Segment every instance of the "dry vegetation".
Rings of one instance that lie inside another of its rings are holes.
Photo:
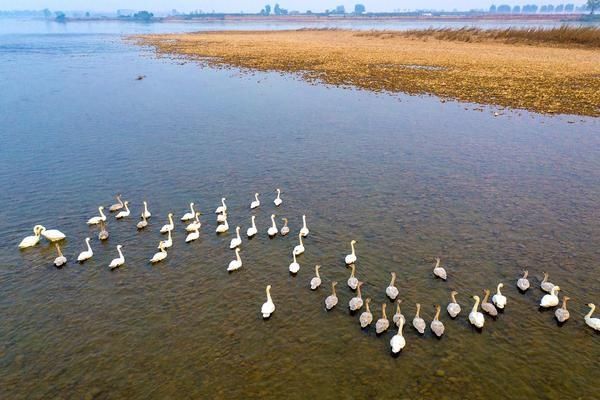
[[[204,61],[216,66],[230,66],[267,71],[280,71],[298,74],[308,80],[316,80],[335,85],[350,85],[370,90],[428,94],[465,101],[527,109],[545,113],[561,113],[600,116],[600,52],[597,45],[599,30],[560,28],[543,32],[535,29],[530,35],[518,30],[484,31],[473,29],[412,31],[404,32],[360,32],[344,30],[248,31],[209,32],[192,34],[148,35],[133,37],[139,44],[153,46],[159,54],[182,56]]]

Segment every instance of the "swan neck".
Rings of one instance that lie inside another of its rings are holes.
[[[356,265],[352,264],[351,269],[351,277],[354,278],[355,276],[355,266]]]
[[[319,268],[317,267],[315,267],[315,271],[317,279],[318,278],[320,278],[319,272]]]
[[[386,303],[383,303],[382,306],[382,317],[383,319],[387,319],[386,310]]]
[[[104,213],[103,212],[102,208],[99,208],[99,212],[102,219],[105,219],[106,218]]]
[[[360,290],[361,285],[358,285],[357,288],[357,297],[360,298],[362,297],[361,292],[361,288]]]
[[[351,242],[352,255],[355,255],[355,251],[354,242]]]
[[[416,317],[419,317],[420,315],[420,310],[421,306],[418,302],[416,305]]]
[[[497,289],[497,294],[500,295],[502,294],[500,288],[501,290],[501,284],[498,284]]]
[[[238,262],[241,262],[241,258],[239,254],[239,249],[240,248],[236,249],[236,258]]]
[[[124,258],[121,248],[119,248],[121,247],[117,248],[117,250],[121,259],[122,259]]]
[[[267,300],[270,304],[272,301],[272,299],[270,293],[270,287],[267,287],[266,290]]]
[[[306,217],[307,216],[303,215],[303,228],[306,228]]]
[[[397,275],[393,274],[391,279],[390,286],[394,286],[396,278],[396,276]]]
[[[86,240],[86,244],[89,252],[90,250],[90,252],[92,251],[91,247],[90,242],[87,238]]]
[[[487,302],[490,294],[490,292],[486,290],[485,293],[485,295],[482,302],[485,303]]]
[[[63,257],[63,255],[59,245],[58,244],[57,242],[56,244],[56,248],[58,253],[60,257]]]
[[[441,308],[439,307],[440,306],[436,307],[436,313],[434,319],[434,320],[438,320],[439,318]]]
[[[596,305],[592,304],[590,306],[590,311],[585,316],[586,319],[591,317],[595,310],[595,306]]]
[[[475,301],[472,311],[474,313],[476,313],[479,305],[480,299],[478,298],[476,298]]]
[[[453,291],[451,294],[451,298],[453,303],[456,303],[455,293]]]
[[[298,235],[299,239],[299,242],[302,247],[303,245],[302,235],[300,234]]]

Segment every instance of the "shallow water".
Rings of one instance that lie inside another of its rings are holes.
[[[0,38],[0,222],[0,398],[309,398],[594,398],[597,378],[600,338],[583,323],[586,302],[599,303],[600,120],[568,116],[548,117],[518,111],[493,117],[493,110],[426,97],[392,96],[312,85],[275,74],[241,74],[234,70],[214,70],[152,57],[147,51],[122,41],[117,31],[100,32],[95,25],[89,32],[5,32]],[[456,289],[464,312],[453,322],[443,313],[447,334],[440,340],[405,327],[406,347],[398,358],[390,357],[389,344],[393,331],[376,338],[373,328],[363,331],[345,306],[352,295],[345,283],[349,273],[342,263],[351,239],[357,239],[357,276],[364,281],[363,296],[372,298],[374,318],[378,320],[390,271],[396,271],[404,315],[412,321],[415,301],[423,304],[423,315],[429,325],[435,303],[448,304],[450,289]],[[154,254],[168,211],[181,217],[193,200],[203,212],[201,240],[188,245],[179,221],[167,261],[151,267],[146,261]],[[488,318],[482,333],[472,330],[466,318],[472,304],[470,296],[504,281],[508,309],[495,321]],[[287,271],[296,236],[266,238],[272,212],[289,219],[294,234],[306,212],[310,231],[298,276],[292,278]],[[101,244],[85,222],[101,204],[108,206],[119,191],[131,202],[133,217],[119,222],[109,216],[110,241]],[[552,311],[538,312],[542,270],[571,297],[571,320],[557,328]],[[45,243],[21,252],[16,245],[38,223],[67,233],[63,248],[71,262],[61,270],[53,267],[54,248]],[[234,256],[227,246],[238,223],[244,233],[254,213],[261,234],[242,245],[243,269],[229,275],[225,269]],[[231,233],[217,237],[214,211],[222,195],[228,197]],[[331,280],[338,280],[339,307],[328,313],[322,306]],[[269,283],[277,309],[270,320],[262,321],[259,311]],[[153,214],[148,230],[136,233],[135,224],[145,198]],[[529,268],[533,289],[520,295],[514,285],[523,267]],[[433,257],[440,256],[450,276],[446,283],[432,278]],[[91,236],[95,257],[81,266],[72,262]],[[314,293],[307,288],[316,262],[322,265],[323,286]],[[106,267],[122,243],[127,265],[113,272]],[[255,191],[261,192],[262,207],[251,213],[248,206]],[[282,187],[284,204],[277,209],[272,205],[275,187]]]

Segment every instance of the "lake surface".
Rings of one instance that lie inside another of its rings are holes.
[[[380,94],[308,84],[282,75],[202,68],[195,64],[155,58],[151,52],[122,40],[121,33],[213,29],[214,25],[65,24],[0,22],[0,380],[0,399],[90,398],[385,398],[592,398],[597,394],[600,336],[583,323],[587,302],[600,303],[600,134],[600,119],[565,116],[551,117],[516,111],[494,116],[495,109],[425,97]],[[361,331],[357,315],[349,315],[346,304],[354,295],[345,284],[350,272],[343,263],[351,239],[357,239],[357,276],[364,281],[363,296],[372,298],[374,320],[379,319],[381,303],[388,302],[388,318],[395,312],[384,294],[391,271],[396,271],[404,315],[411,321],[418,301],[428,325],[434,315],[433,304],[442,304],[446,335],[438,341],[429,330],[421,338],[410,325],[403,330],[407,345],[398,358],[390,356],[391,330],[377,338],[373,327]],[[508,307],[495,321],[488,317],[481,333],[467,323],[473,296],[504,281]],[[542,270],[570,297],[571,320],[559,328],[551,311],[538,311]],[[56,250],[46,242],[21,252],[16,245],[39,223],[69,235],[62,248],[70,263],[59,270],[52,265]],[[121,221],[108,217],[109,240],[104,244],[84,221],[97,214],[97,206],[113,204],[116,192],[131,202],[132,217]],[[229,275],[225,270],[235,254],[227,248],[237,224],[245,231],[255,214],[260,233],[250,242],[243,236],[242,269]],[[174,243],[165,262],[152,266],[147,262],[155,252],[168,211],[177,215]],[[204,214],[200,240],[187,245],[181,217],[192,200]],[[297,277],[287,273],[303,213],[307,215],[310,232]],[[223,195],[228,198],[230,233],[217,237],[214,211]],[[271,212],[290,219],[291,235],[267,238]],[[263,321],[259,312],[269,283],[277,309],[269,321]],[[338,280],[338,307],[327,313],[322,305],[332,280]],[[137,233],[135,225],[145,199],[153,215],[147,229]],[[463,312],[453,321],[444,311],[454,288]],[[532,289],[521,295],[514,285],[523,268],[529,268]],[[90,236],[95,256],[82,266],[73,262]],[[115,245],[122,243],[127,265],[111,272],[106,265],[117,256]],[[433,278],[434,257],[441,256],[449,276],[447,283]],[[318,262],[324,284],[314,293],[307,288]],[[276,209],[272,203],[275,188],[281,187],[284,204]],[[249,206],[254,192],[261,193],[262,206],[251,212]]]

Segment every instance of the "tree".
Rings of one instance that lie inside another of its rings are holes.
[[[594,12],[598,9],[600,9],[600,0],[588,0],[586,4],[588,10],[590,10],[590,15],[595,13]]]
[[[337,14],[345,14],[345,7],[342,5],[340,5],[336,7],[335,12]]]
[[[269,5],[265,5],[264,9],[265,15],[270,15],[271,11],[271,6]]]
[[[566,4],[564,10],[568,13],[572,13],[574,10],[574,4],[570,3],[568,4]]]
[[[280,7],[278,3],[276,3],[274,7],[274,14],[277,15],[281,15],[281,11]]]
[[[506,5],[502,5],[498,6],[497,11],[499,13],[501,13],[506,14],[511,12],[511,8],[510,6],[505,4]]]
[[[138,12],[133,15],[133,18],[138,20],[145,21],[150,21],[153,17],[153,13],[143,10]]]
[[[356,4],[354,8],[354,13],[357,14],[361,14],[365,13],[366,9],[364,5],[362,4]]]
[[[515,5],[512,10],[512,13],[517,14],[521,12],[521,7],[519,5]]]
[[[46,18],[50,18],[52,14],[50,10],[46,8],[46,9],[43,10],[44,17]]]
[[[540,12],[543,13],[547,13],[548,11],[548,6],[546,5],[542,5],[540,9]]]
[[[558,13],[562,13],[564,10],[564,5],[562,4],[555,6],[555,12]]]
[[[57,11],[56,13],[55,11],[55,20],[58,22],[66,22],[66,15],[65,13],[61,11]]]
[[[492,13],[496,13],[497,10],[496,5],[491,5],[489,9],[489,12]]]

